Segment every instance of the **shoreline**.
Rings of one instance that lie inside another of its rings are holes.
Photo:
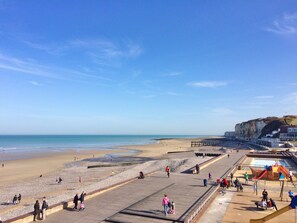
[[[184,160],[185,153],[168,154],[168,152],[176,151],[181,152],[189,152],[186,159],[196,159],[193,150],[209,151],[214,150],[219,150],[222,146],[227,147],[234,148],[236,143],[230,141],[228,145],[222,140],[218,140],[221,145],[215,146],[191,147],[191,141],[194,138],[179,138],[177,139],[170,139],[160,140],[153,144],[139,145],[129,145],[117,147],[112,150],[84,150],[78,151],[74,150],[66,152],[54,154],[49,153],[43,156],[39,156],[32,158],[7,161],[4,168],[0,166],[0,176],[1,182],[0,189],[0,193],[4,195],[0,199],[0,203],[9,203],[15,194],[21,193],[24,201],[22,206],[0,205],[0,216],[7,218],[14,216],[14,208],[21,208],[24,212],[27,207],[31,208],[35,200],[46,196],[52,204],[72,197],[74,192],[87,191],[92,191],[99,188],[103,185],[109,185],[110,182],[123,180],[122,176],[128,177],[135,177],[142,170],[150,171],[150,168],[163,168],[170,163],[175,166],[176,159]],[[58,185],[55,179],[62,177],[63,183]],[[195,140],[203,140],[208,138],[195,138]],[[88,166],[96,166],[100,166],[97,168],[88,168]],[[132,165],[122,165],[129,162]],[[106,155],[111,153],[111,158]],[[155,163],[159,163],[156,167]],[[13,213],[9,214],[11,210]]]
[[[28,180],[42,175],[46,175],[61,170],[67,166],[71,165],[76,162],[83,162],[83,160],[87,159],[91,160],[95,158],[101,158],[108,157],[112,159],[116,157],[130,157],[159,158],[165,155],[170,151],[174,151],[189,150],[191,140],[202,140],[206,138],[172,138],[170,139],[164,138],[162,139],[155,139],[153,143],[138,145],[124,145],[113,147],[106,149],[83,149],[79,150],[75,149],[71,149],[62,151],[44,151],[36,153],[35,151],[23,153],[13,153],[9,154],[0,152],[1,157],[0,164],[0,178],[3,185],[20,182],[24,180]],[[1,167],[3,163],[5,167]]]

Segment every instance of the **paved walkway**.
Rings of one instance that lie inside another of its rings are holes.
[[[47,218],[45,222],[51,222],[55,223],[66,222],[82,222],[86,223],[99,222],[128,222],[132,223],[147,222],[153,223],[162,222],[183,222],[187,213],[195,203],[199,202],[199,198],[205,194],[214,183],[210,181],[210,186],[206,187],[203,186],[203,179],[207,178],[210,171],[214,180],[220,177],[233,166],[236,161],[242,157],[243,153],[231,153],[230,158],[224,157],[216,162],[202,169],[199,175],[176,173],[172,173],[169,179],[164,172],[157,172],[150,176],[142,180],[138,180],[107,192],[90,200],[86,201],[86,210],[79,212],[67,209],[51,215]],[[161,203],[164,194],[167,194],[170,199],[176,203],[176,214],[165,217]]]

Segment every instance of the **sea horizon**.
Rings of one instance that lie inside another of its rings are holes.
[[[102,134],[98,135],[92,134],[69,134],[57,135],[51,134],[45,135],[27,134],[20,134],[18,135],[0,135],[0,152],[5,153],[29,152],[33,151],[37,152],[54,151],[62,151],[72,149],[80,150],[93,149],[103,150],[106,149],[112,149],[118,146],[135,145],[150,144],[154,143],[159,139],[182,138],[199,138],[213,136],[215,135],[172,135],[154,134],[150,135],[148,134],[144,135],[140,134],[139,135],[133,134]]]

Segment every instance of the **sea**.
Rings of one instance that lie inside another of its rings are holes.
[[[102,150],[109,149],[113,149],[117,146],[128,145],[138,145],[155,143],[157,139],[182,138],[197,138],[206,137],[208,136],[188,135],[0,135],[0,157],[2,153],[36,152],[51,152],[62,151],[72,149],[78,150],[95,149]]]

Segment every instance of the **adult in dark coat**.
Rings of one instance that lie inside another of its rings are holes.
[[[199,164],[196,164],[196,173],[199,174],[200,170]]]
[[[18,198],[16,194],[13,199],[13,204],[17,204],[17,203]]]
[[[18,199],[18,203],[22,202],[21,201],[21,197],[22,199],[21,194],[19,194]]]
[[[83,191],[80,196],[80,199],[79,199],[82,204],[84,201],[85,194],[84,191]]]
[[[272,198],[270,198],[271,206],[272,207],[274,207],[276,211],[278,210],[275,202]]]
[[[34,207],[33,217],[34,215],[33,221],[36,221],[36,215],[38,218],[38,216],[40,212],[40,205],[38,200],[36,200],[36,204],[35,202]]]
[[[78,195],[77,193],[74,197],[73,202],[75,204],[74,209],[77,209],[79,198],[78,199]]]
[[[41,217],[42,215],[41,219],[44,220],[46,217],[46,211],[48,208],[48,204],[45,198],[44,196],[41,209]]]
[[[263,198],[266,202],[267,204],[268,198],[268,193],[265,188],[262,193]]]

